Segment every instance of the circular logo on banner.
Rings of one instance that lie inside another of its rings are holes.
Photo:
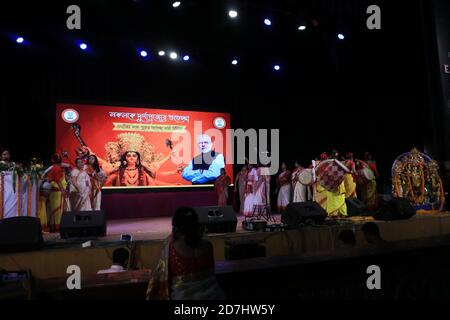
[[[213,122],[215,128],[220,129],[221,129],[225,128],[226,124],[226,120],[222,117],[216,117]]]
[[[77,111],[73,109],[66,109],[64,110],[63,110],[61,115],[63,120],[68,123],[74,123],[78,121],[79,117],[79,115]]]

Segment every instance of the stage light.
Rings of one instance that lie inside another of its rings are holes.
[[[264,24],[267,26],[271,26],[271,20],[267,18],[265,19],[264,20]]]
[[[79,46],[81,50],[86,50],[87,48],[87,44],[83,43],[82,42]]]
[[[181,2],[180,1],[176,1],[172,3],[172,6],[175,8],[179,7],[181,4]]]
[[[183,55],[183,60],[186,61],[188,61],[190,59],[189,55],[185,55],[184,57]]]
[[[18,44],[22,44],[24,42],[24,38],[22,37],[18,37],[17,36],[16,41]]]
[[[338,39],[340,40],[344,40],[345,38],[345,36],[341,33],[338,34]]]
[[[280,66],[277,64],[273,66],[273,68],[275,71],[279,71],[280,70]]]
[[[298,30],[303,31],[307,28],[306,27],[305,25],[300,25],[298,28]]]
[[[178,59],[177,58],[178,56],[176,52],[171,52],[169,56],[172,60]]]
[[[231,64],[233,65],[237,65],[238,64],[238,60],[237,59],[233,59],[235,60],[232,60]]]
[[[228,17],[235,18],[238,16],[238,12],[235,10],[229,10],[228,15],[230,16]]]
[[[160,56],[164,56],[165,55],[165,51],[161,50],[158,52],[159,57]]]
[[[140,56],[145,58],[145,57],[149,56],[148,55],[147,51],[143,50],[140,51]]]

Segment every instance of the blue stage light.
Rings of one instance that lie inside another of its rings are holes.
[[[24,43],[24,38],[22,37],[17,37],[16,40],[17,43],[20,44]]]
[[[82,50],[86,50],[87,48],[87,44],[83,43],[82,42],[79,46],[80,49]]]

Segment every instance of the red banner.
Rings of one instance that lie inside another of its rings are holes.
[[[71,104],[56,104],[56,153],[68,152],[68,160],[73,166],[77,157],[87,159],[90,154],[96,155],[101,168],[107,176],[105,187],[137,187],[186,186],[212,184],[224,167],[228,176],[233,180],[232,164],[226,162],[227,129],[231,129],[230,124],[230,115],[226,113],[219,113],[143,108]],[[215,134],[208,134],[209,130]]]

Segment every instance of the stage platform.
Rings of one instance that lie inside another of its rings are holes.
[[[171,233],[171,219],[167,217],[108,221],[108,233],[106,237],[97,239],[92,239],[90,247],[83,248],[82,244],[87,239],[75,239],[65,240],[54,234],[45,234],[45,246],[43,250],[38,251],[0,255],[0,268],[11,270],[21,270],[30,269],[35,277],[39,278],[64,277],[69,265],[79,265],[85,275],[95,274],[98,270],[108,268],[111,264],[112,253],[115,248],[122,247],[128,247],[133,253],[134,267],[142,269],[152,268],[158,259],[165,238]],[[340,231],[344,229],[351,229],[355,232],[358,245],[362,246],[366,244],[360,228],[366,221],[373,221],[373,217],[353,217],[336,221],[331,221],[324,225],[279,232],[251,232],[242,230],[241,223],[244,218],[240,217],[236,232],[224,234],[209,234],[208,237],[214,247],[215,261],[225,261],[225,248],[228,242],[257,242],[265,248],[265,257],[308,254],[329,251],[339,248],[337,237]],[[435,214],[417,215],[408,220],[396,221],[374,221],[379,225],[382,237],[388,241],[399,241],[441,236],[450,234],[450,213],[433,213]],[[123,242],[119,240],[121,234],[131,234],[134,242]]]

